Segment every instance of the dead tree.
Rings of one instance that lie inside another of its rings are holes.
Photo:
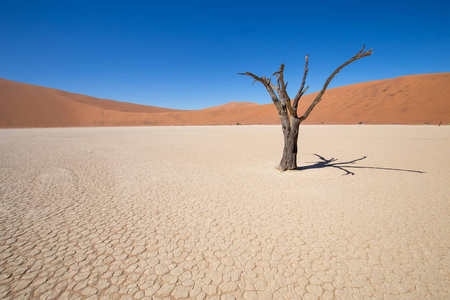
[[[336,69],[326,81],[321,90],[304,114],[299,116],[297,111],[299,101],[309,87],[305,87],[306,78],[308,71],[308,61],[309,55],[306,56],[305,68],[301,86],[293,100],[289,97],[286,90],[287,82],[285,83],[283,75],[284,67],[282,63],[279,71],[274,73],[272,76],[276,75],[277,85],[273,85],[270,78],[263,77],[259,77],[249,72],[237,74],[242,75],[246,75],[263,84],[269,93],[274,104],[277,109],[281,121],[284,138],[284,144],[283,155],[279,166],[282,171],[297,169],[297,149],[299,127],[302,122],[309,116],[311,112],[321,100],[329,84],[336,74],[340,72],[344,67],[361,58],[372,54],[372,49],[364,52],[365,45],[356,55]]]

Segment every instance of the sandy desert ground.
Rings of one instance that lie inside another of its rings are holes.
[[[40,298],[45,299],[158,299],[162,298],[223,299],[447,299],[450,295],[450,126],[302,126],[300,133],[299,171],[279,172],[276,168],[281,155],[282,139],[280,126],[207,126],[203,127],[157,127],[10,129],[0,129],[0,299]]]

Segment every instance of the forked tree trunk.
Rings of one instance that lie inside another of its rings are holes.
[[[308,71],[308,56],[306,56],[305,70],[301,86],[295,97],[292,100],[288,95],[286,90],[287,82],[285,84],[283,74],[285,64],[281,64],[280,70],[272,75],[277,77],[277,85],[273,85],[270,78],[263,77],[259,77],[249,72],[237,74],[251,76],[254,80],[262,83],[270,95],[274,104],[276,107],[282,124],[282,128],[284,136],[284,145],[282,158],[280,162],[280,171],[293,170],[297,169],[297,156],[298,150],[297,146],[300,123],[306,119],[314,108],[321,100],[330,82],[337,73],[343,68],[352,62],[361,58],[372,54],[372,49],[363,53],[364,47],[356,55],[336,69],[329,77],[316,97],[309,107],[302,116],[298,116],[297,111],[299,100],[309,87],[305,87],[305,82]]]

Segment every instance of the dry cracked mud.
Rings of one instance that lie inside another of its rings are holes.
[[[0,130],[0,299],[400,299],[448,299],[450,287],[449,232],[450,127],[305,126],[300,133],[300,165],[313,165],[319,162],[315,153],[344,163],[367,155],[367,159],[347,165],[355,175],[346,174],[342,169],[318,164],[312,168],[281,173],[275,168],[281,154],[281,129],[277,126],[169,127],[26,129]]]

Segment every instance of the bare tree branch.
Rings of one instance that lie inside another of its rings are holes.
[[[286,100],[286,105],[289,112],[291,116],[297,118],[297,114],[292,105],[291,106],[291,101],[285,89],[284,88],[284,92],[285,96],[284,96]]]
[[[277,110],[279,106],[279,102],[280,102],[274,91],[274,87],[270,80],[271,79],[269,79],[265,77],[261,77],[261,78],[257,76],[252,73],[248,72],[244,73],[236,73],[239,75],[244,75],[252,77],[255,81],[258,81],[262,83],[263,84],[270,95],[272,99],[273,102],[277,108]]]
[[[286,104],[286,100],[285,95],[283,91],[285,87],[284,81],[284,77],[283,73],[284,69],[284,64],[281,64],[279,71],[272,74],[273,77],[275,75],[277,79],[278,95],[279,99],[284,106]]]
[[[309,55],[306,55],[305,60],[305,68],[301,86],[293,101],[293,110],[297,113],[298,104],[300,99],[305,92],[306,92],[309,87],[309,86],[304,89],[305,84],[308,71],[309,71],[308,66],[309,59]]]
[[[275,73],[271,76],[275,75],[277,80],[277,88],[279,91],[280,87],[280,81],[279,74],[277,73]]]
[[[322,89],[316,97],[312,103],[306,111],[303,116],[299,118],[301,122],[302,121],[306,119],[317,104],[321,101],[322,97],[326,90],[329,84],[336,74],[340,72],[343,68],[353,62],[363,57],[369,56],[373,53],[371,49],[367,51],[363,52],[365,45],[364,45],[361,51],[359,51],[356,55],[336,69],[330,76],[325,83]]]
[[[294,117],[297,117],[296,113],[291,104],[291,100],[286,91],[287,83],[284,82],[284,69],[285,65],[283,64],[282,63],[278,72],[273,73],[277,78],[277,82],[279,90],[278,92],[279,98],[282,104],[285,104],[288,110],[290,115]]]
[[[279,88],[273,84],[270,80],[269,78],[270,85],[273,90],[278,93],[279,92]]]

